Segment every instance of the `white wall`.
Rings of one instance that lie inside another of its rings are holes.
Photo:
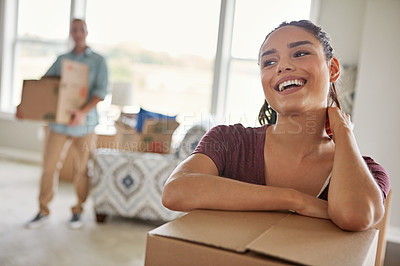
[[[400,72],[400,28],[400,15],[400,0],[369,0],[366,7],[359,62],[359,69],[353,118],[355,125],[355,134],[362,153],[370,155],[378,162],[383,165],[390,175],[392,192],[392,201],[390,225],[400,228],[400,84],[399,80]]]
[[[341,65],[354,65],[358,64],[359,55],[364,19],[364,15],[367,0],[337,0],[333,1],[329,0],[320,0],[320,11],[317,23],[322,25],[324,30],[330,35],[335,56],[339,59]]]
[[[400,242],[400,84],[397,80],[400,75],[400,55],[398,51],[400,42],[400,18],[398,14],[400,10],[400,0],[339,0],[335,1],[325,0],[320,0],[320,13],[317,21],[331,36],[336,55],[342,65],[358,65],[355,100],[352,119],[355,124],[355,134],[362,154],[371,156],[388,171],[391,179],[392,197],[391,215],[389,233],[393,234],[388,238]]]
[[[0,118],[0,155],[9,152],[9,149],[15,149],[23,151],[32,152],[37,153],[39,156],[43,147],[44,132],[43,128],[44,124],[42,123],[30,121],[17,121],[11,117],[4,118]]]

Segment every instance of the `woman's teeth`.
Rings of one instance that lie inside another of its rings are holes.
[[[305,84],[303,80],[299,80],[295,79],[297,80],[290,80],[283,82],[282,83],[278,85],[278,91],[282,91],[290,87],[291,86],[303,86]]]

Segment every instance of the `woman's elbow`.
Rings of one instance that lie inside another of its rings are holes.
[[[179,207],[178,209],[179,202],[176,191],[175,190],[174,185],[170,182],[166,184],[163,190],[162,197],[162,202],[163,206],[171,210],[178,211]]]
[[[367,218],[369,217],[355,217],[354,215],[350,215],[346,217],[331,217],[333,222],[340,228],[343,230],[350,231],[363,231],[369,229],[373,224],[370,219]]]
[[[181,187],[179,180],[175,179],[176,180],[172,180],[166,184],[163,190],[162,197],[162,202],[163,206],[171,210],[176,211],[188,211],[191,209],[186,206],[188,201],[184,193],[185,189]]]
[[[329,215],[334,223],[339,227],[344,230],[349,231],[364,231],[372,227],[378,223],[382,219],[384,212],[383,206],[376,208],[367,208],[364,210],[359,209],[351,210],[342,208],[341,210],[332,210],[328,208]]]

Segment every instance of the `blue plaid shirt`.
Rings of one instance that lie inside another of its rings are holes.
[[[108,92],[108,70],[106,61],[104,57],[94,52],[89,48],[87,48],[84,53],[78,54],[73,53],[73,51],[59,56],[54,63],[46,73],[45,76],[61,76],[61,60],[66,59],[73,60],[87,64],[89,67],[89,89],[87,103],[91,100],[93,96],[96,96],[103,100]],[[99,120],[96,108],[94,108],[88,112],[85,124],[76,126],[70,126],[62,124],[50,123],[49,126],[54,132],[71,136],[78,136],[76,137],[87,135],[93,131]]]

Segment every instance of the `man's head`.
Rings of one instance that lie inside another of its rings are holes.
[[[87,28],[86,22],[84,20],[80,19],[73,19],[71,22],[70,30],[70,34],[75,44],[75,46],[81,46],[79,47],[86,46],[86,38],[88,33]]]

